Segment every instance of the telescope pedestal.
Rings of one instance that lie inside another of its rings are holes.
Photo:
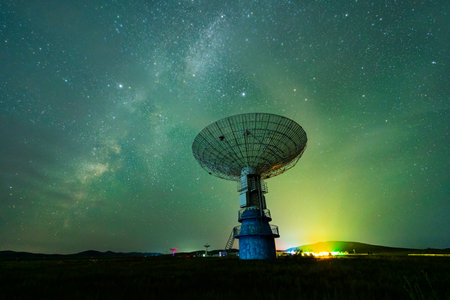
[[[239,239],[239,258],[245,260],[256,260],[275,259],[276,257],[275,243],[274,238],[279,236],[277,227],[269,224],[271,218],[265,215],[261,216],[260,210],[256,208],[246,208],[240,215],[239,220],[242,224],[239,232],[236,232],[235,237]],[[265,213],[269,214],[268,209]]]

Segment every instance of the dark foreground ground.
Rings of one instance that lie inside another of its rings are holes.
[[[164,256],[160,257],[107,259],[85,259],[7,260],[0,261],[0,299],[47,299],[51,298],[66,299],[100,299],[123,298],[169,299],[414,299],[450,299],[450,257],[367,256],[363,257],[322,259],[295,257],[281,257],[274,261],[240,261],[235,258],[190,258]]]

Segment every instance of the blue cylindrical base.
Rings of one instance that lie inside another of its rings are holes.
[[[238,237],[239,241],[239,253],[240,259],[249,260],[257,259],[260,260],[276,258],[276,254],[274,237],[278,236],[273,233],[269,224],[269,218],[261,217],[259,210],[249,209],[242,214],[240,221],[242,223]]]
[[[274,238],[273,236],[240,236],[239,239],[239,255],[240,259],[247,260],[255,260],[274,259],[276,258],[276,254]]]

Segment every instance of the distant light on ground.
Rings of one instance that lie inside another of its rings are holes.
[[[348,255],[348,253],[347,251],[343,252],[339,251],[334,251],[328,252],[325,251],[321,252],[302,252],[301,255],[304,256],[324,257],[340,256],[347,255]]]

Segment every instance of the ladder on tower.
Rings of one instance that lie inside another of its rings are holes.
[[[232,230],[230,235],[226,244],[225,250],[228,251],[232,249],[234,242],[235,239],[234,234],[234,230]]]

